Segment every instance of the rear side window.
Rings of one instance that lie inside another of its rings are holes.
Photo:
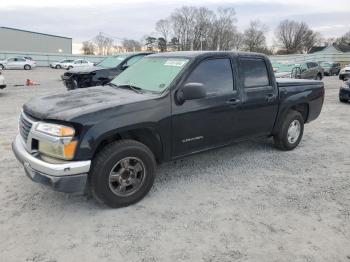
[[[207,90],[207,94],[217,94],[228,93],[233,92],[233,79],[232,72],[231,63],[229,59],[223,58],[225,59],[211,59],[203,61],[195,68],[187,79],[185,83],[191,83],[195,82],[198,83],[202,83]]]
[[[244,89],[245,88],[251,88],[258,87],[269,86],[269,80],[267,68],[265,63],[264,60],[260,59],[247,59],[243,58],[241,59],[240,60],[240,70],[243,82]]]

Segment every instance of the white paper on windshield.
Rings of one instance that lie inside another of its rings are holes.
[[[176,60],[167,60],[164,65],[167,66],[172,66],[181,67],[188,61]]]

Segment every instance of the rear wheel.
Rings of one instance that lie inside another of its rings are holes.
[[[304,125],[304,120],[302,116],[299,112],[292,110],[287,114],[287,115],[282,123],[278,132],[274,137],[274,142],[276,147],[280,149],[285,151],[294,149],[299,144],[301,139],[303,135]]]
[[[24,70],[30,70],[31,68],[31,66],[29,65],[25,65],[24,68]]]
[[[98,153],[93,162],[92,169],[90,173],[89,182],[92,194],[98,201],[114,208],[127,206],[139,201],[148,193],[152,186],[154,181],[156,169],[156,162],[152,151],[142,143],[132,140],[121,140],[106,146],[103,150]]]

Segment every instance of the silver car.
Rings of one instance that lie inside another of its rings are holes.
[[[66,68],[66,64],[73,63],[74,60],[70,59],[65,59],[63,60],[62,60],[58,62],[54,62],[50,63],[50,67],[53,68],[57,69]]]
[[[4,60],[0,61],[0,70],[7,69],[19,69],[30,70],[35,67],[36,67],[36,63],[35,61],[20,57],[12,57]]]
[[[94,66],[94,63],[91,62],[87,60],[83,59],[78,59],[76,60],[72,61],[74,62],[64,64],[63,68],[67,69],[68,70],[69,70],[73,68],[89,67]]]

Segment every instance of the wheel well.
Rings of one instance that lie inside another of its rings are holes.
[[[309,111],[309,105],[305,103],[301,104],[299,104],[292,107],[291,109],[296,111],[300,113],[302,116],[304,120],[304,122],[307,122]]]
[[[114,134],[108,137],[102,141],[101,142],[96,149],[94,153],[94,156],[104,148],[104,147],[112,142],[119,140],[126,139],[131,139],[139,142],[142,143],[148,147],[153,153],[158,163],[162,162],[162,146],[161,141],[159,136],[155,131],[150,128],[139,128],[141,129],[136,129],[122,132]]]

